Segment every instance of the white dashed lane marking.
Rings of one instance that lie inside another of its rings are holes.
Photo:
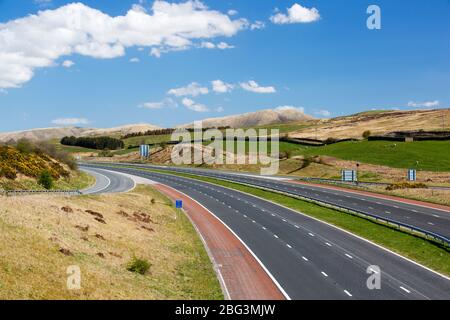
[[[401,289],[407,293],[409,294],[410,292],[411,291],[407,289],[401,286],[400,285],[400,289]]]

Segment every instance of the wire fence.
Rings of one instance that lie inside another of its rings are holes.
[[[3,196],[17,196],[34,195],[42,194],[63,195],[82,195],[82,192],[79,190],[2,190],[4,191],[0,191],[0,195]]]

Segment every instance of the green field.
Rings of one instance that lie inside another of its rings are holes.
[[[353,141],[351,142],[344,142],[323,146],[307,146],[286,142],[280,142],[280,152],[287,152],[292,156],[296,156],[300,155],[309,156],[325,155],[345,160],[351,160],[365,163],[388,166],[395,168],[414,168],[420,170],[443,172],[450,172],[450,141],[423,141],[406,143],[402,142],[374,141]],[[246,150],[246,154],[249,150],[249,142],[245,142]],[[204,142],[206,146],[212,142]],[[271,151],[270,144],[267,152]]]
[[[371,141],[360,141],[356,142],[345,142],[319,147],[303,147],[295,153],[307,155],[326,155],[346,160],[351,160],[397,168],[415,168],[421,170],[445,172],[450,170],[450,141],[424,141],[407,143],[403,142]]]
[[[171,140],[171,135],[167,134],[165,135],[157,135],[141,136],[124,139],[123,140],[125,144],[126,147],[130,146],[135,146],[143,144],[155,144],[167,142]]]

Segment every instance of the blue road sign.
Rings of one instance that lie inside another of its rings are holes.
[[[357,175],[356,170],[342,170],[342,181],[347,182],[356,182],[357,180]]]
[[[408,171],[408,181],[416,181],[417,175],[417,174],[415,169],[411,169],[409,170]]]
[[[183,204],[182,200],[176,200],[176,207],[177,209],[181,209],[183,208]]]
[[[140,148],[140,156],[143,158],[148,158],[150,154],[150,149],[149,145],[141,145]]]

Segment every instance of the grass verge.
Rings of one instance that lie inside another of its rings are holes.
[[[208,300],[223,299],[221,288],[208,256],[198,235],[187,217],[180,211],[176,210],[170,200],[153,188],[140,185],[130,193],[111,195],[71,197],[55,196],[3,197],[0,201],[0,299],[82,299],[94,300],[101,299],[174,300],[183,299]],[[66,284],[69,276],[67,271],[69,266],[77,266],[81,272],[81,289],[69,291]],[[140,259],[136,264],[135,257]]]

